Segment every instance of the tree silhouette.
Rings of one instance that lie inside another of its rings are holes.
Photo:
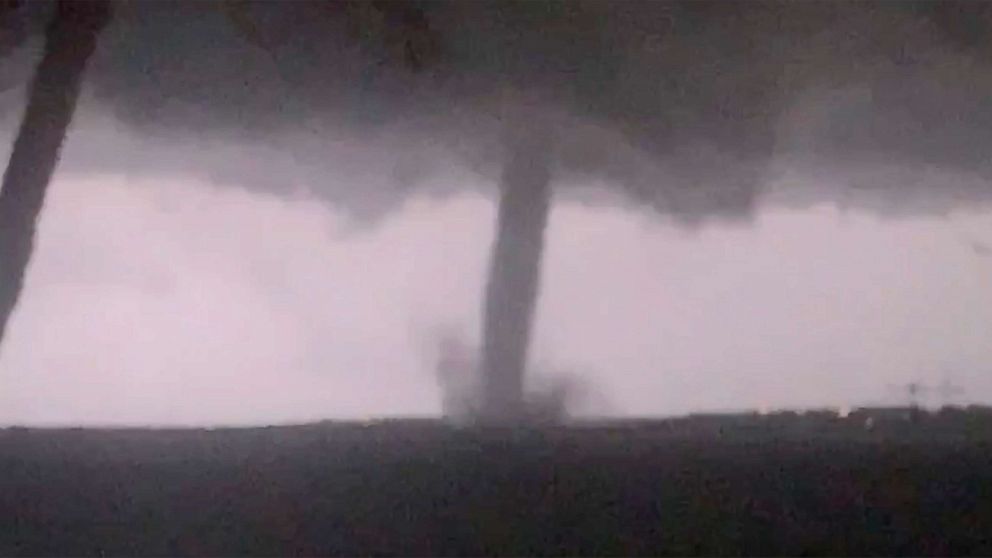
[[[0,343],[23,286],[25,272],[31,256],[37,222],[51,178],[58,161],[60,149],[75,110],[84,69],[95,48],[98,34],[110,18],[111,4],[104,0],[63,0],[56,5],[53,17],[47,29],[43,56],[30,87],[28,102],[3,179],[0,195]]]

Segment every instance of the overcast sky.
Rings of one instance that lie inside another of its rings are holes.
[[[436,414],[441,409],[434,374],[434,332],[443,327],[458,328],[477,339],[481,297],[495,214],[491,200],[474,195],[410,203],[375,227],[355,230],[330,205],[305,198],[282,198],[182,179],[59,175],[53,182],[25,292],[0,358],[0,423],[253,424],[333,418]],[[802,407],[896,400],[892,386],[914,380],[936,383],[948,378],[967,389],[965,399],[992,402],[992,344],[987,342],[992,315],[992,262],[983,248],[992,238],[992,216],[972,214],[893,220],[821,206],[803,210],[766,209],[752,225],[712,225],[693,233],[642,213],[572,203],[556,203],[551,219],[533,358],[540,366],[575,370],[603,395],[592,410],[623,415],[769,406]]]

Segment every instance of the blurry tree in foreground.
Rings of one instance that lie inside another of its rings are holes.
[[[59,158],[59,153],[74,113],[85,68],[95,48],[98,35],[111,17],[110,2],[102,0],[63,0],[58,3],[45,35],[44,52],[29,89],[28,102],[3,179],[0,195],[0,344],[23,287],[24,277],[32,252],[36,227],[48,187]]]

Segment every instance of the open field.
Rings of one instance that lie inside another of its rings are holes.
[[[992,554],[992,413],[955,411],[928,416],[917,422],[879,416],[867,430],[864,416],[721,416],[509,430],[453,428],[435,421],[388,421],[376,424],[334,423],[250,429],[182,430],[0,429],[0,555],[38,555],[515,554]]]

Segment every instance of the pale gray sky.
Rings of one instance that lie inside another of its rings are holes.
[[[451,324],[475,338],[494,216],[491,201],[474,195],[410,203],[374,228],[355,230],[325,202],[270,196],[179,179],[60,175],[53,182],[25,292],[0,359],[0,423],[249,424],[340,418],[438,413],[440,404],[433,372],[432,331]],[[766,209],[752,225],[713,225],[691,233],[644,213],[558,202],[551,219],[533,358],[540,365],[577,370],[602,392],[612,414],[666,414],[768,405],[797,407],[894,400],[889,385],[915,380],[937,383],[946,377],[967,388],[969,400],[992,402],[992,287],[992,260],[973,244],[992,240],[992,216],[985,214],[894,220],[820,206],[802,210]]]

